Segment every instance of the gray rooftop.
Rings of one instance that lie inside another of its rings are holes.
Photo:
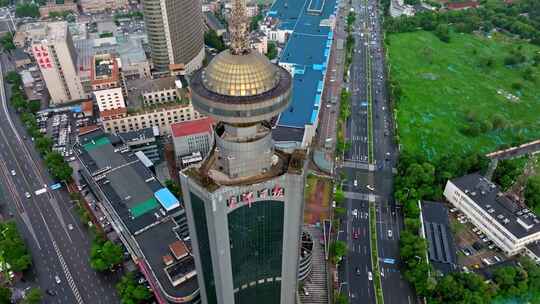
[[[428,252],[431,263],[435,268],[443,273],[448,273],[454,270],[457,262],[456,250],[449,223],[448,216],[448,212],[446,208],[442,203],[423,201],[422,204],[422,215],[424,222],[424,228],[428,244]]]
[[[522,238],[533,233],[540,231],[540,220],[529,210],[520,206],[515,202],[511,200],[500,191],[499,187],[478,173],[475,173],[451,180],[460,190],[464,192],[492,217],[493,220],[498,222],[518,238]]]

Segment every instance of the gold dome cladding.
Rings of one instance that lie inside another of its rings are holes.
[[[277,68],[267,58],[255,51],[252,51],[247,54],[239,55],[232,55],[228,49],[217,55],[210,63],[203,72],[202,77],[204,86],[209,90],[219,94],[230,96],[251,96],[261,94],[274,88],[279,81],[279,74]]]

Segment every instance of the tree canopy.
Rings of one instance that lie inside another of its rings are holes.
[[[0,222],[0,248],[2,248],[1,257],[5,262],[11,266],[11,270],[17,272],[23,272],[31,266],[31,257],[23,240],[17,229],[16,224],[12,221],[7,222]]]
[[[92,268],[98,271],[102,271],[111,270],[122,262],[123,258],[123,250],[121,246],[114,243],[108,240],[106,241],[102,241],[97,238],[93,242],[91,247],[90,260],[90,264]]]
[[[147,300],[151,299],[151,294],[148,289],[144,286],[136,282],[133,273],[129,273],[123,276],[119,282],[116,286],[117,291],[121,299],[121,304],[135,304],[142,303]]]
[[[73,170],[60,154],[57,152],[48,152],[45,157],[45,163],[53,177],[59,180],[66,181],[70,179],[72,174]]]

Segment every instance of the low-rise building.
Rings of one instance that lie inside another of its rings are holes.
[[[138,130],[150,127],[158,127],[161,136],[170,134],[170,125],[177,122],[188,121],[202,117],[193,107],[191,103],[185,104],[176,104],[167,105],[151,109],[131,110],[128,112],[127,108],[111,110],[107,110],[100,113],[103,127],[106,132],[113,133],[125,132]]]
[[[129,105],[136,108],[154,106],[179,101],[188,98],[188,96],[183,96],[182,91],[187,85],[186,80],[182,80],[183,76],[168,76],[170,77],[165,77],[153,79],[136,79],[126,82],[126,86],[129,88],[128,93]]]
[[[121,108],[125,108],[126,106],[123,96],[122,88],[116,87],[118,88],[114,88],[99,90],[93,92],[94,98],[98,106],[100,112],[107,110],[111,110]]]
[[[171,125],[171,136],[172,134],[176,158],[180,162],[182,157],[190,155],[197,152],[200,152],[203,158],[208,154],[213,144],[213,123],[212,119],[207,117],[207,118],[177,123]]]
[[[205,13],[204,11],[205,24],[206,28],[215,31],[217,35],[221,37],[223,34],[227,32],[226,28],[225,27],[221,21],[215,16],[213,12],[207,11]]]
[[[501,192],[498,186],[479,174],[475,173],[448,181],[444,191],[444,195],[448,201],[462,212],[470,219],[471,223],[478,228],[506,254],[510,256],[525,252],[528,245],[533,244],[540,240],[540,221],[535,214],[526,208],[522,207],[510,199]]]
[[[22,68],[27,66],[31,64],[31,60],[27,53],[25,52],[20,48],[16,48],[13,52],[13,56],[15,61],[15,64],[16,68]]]
[[[77,4],[74,1],[66,0],[61,2],[64,2],[62,3],[58,3],[55,1],[48,1],[48,3],[39,7],[39,12],[41,17],[44,18],[48,18],[50,14],[50,13],[54,13],[73,12],[73,13],[78,12]]]
[[[145,128],[140,130],[121,133],[117,134],[127,146],[134,152],[143,152],[151,161],[156,162],[160,159],[160,155],[159,148],[157,142],[157,136],[159,136],[159,130],[156,126],[152,128]]]
[[[79,1],[81,8],[82,12],[89,14],[102,12],[107,10],[112,11],[120,9],[125,9],[128,5],[128,0],[81,0]]]
[[[98,199],[97,205],[102,211],[134,261],[149,283],[158,303],[197,303],[200,299],[194,260],[188,241],[189,233],[184,205],[170,191],[159,182],[148,168],[148,161],[140,152],[133,153],[125,143],[117,137],[104,134],[101,130],[93,130],[80,135],[78,143],[75,147],[76,155],[81,164],[81,168],[78,172],[87,184],[89,189]]]

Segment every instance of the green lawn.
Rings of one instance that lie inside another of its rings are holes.
[[[398,82],[402,89],[402,97],[397,106],[397,117],[400,143],[406,151],[427,156],[432,159],[444,153],[468,152],[473,151],[488,152],[500,145],[514,142],[540,138],[540,66],[534,67],[532,57],[540,49],[529,44],[513,41],[499,34],[490,39],[473,35],[461,34],[452,35],[450,43],[443,43],[430,32],[415,32],[390,35],[388,48],[392,78]],[[526,63],[511,67],[504,66],[504,59],[515,49],[527,57]],[[476,136],[465,136],[462,131],[465,126],[482,126],[483,130]],[[498,89],[519,96],[519,101],[510,101],[502,95],[497,93]],[[533,80],[524,80],[523,75],[527,68],[532,70]],[[514,83],[519,83],[522,88],[518,90]],[[491,60],[491,67],[487,64]]]

